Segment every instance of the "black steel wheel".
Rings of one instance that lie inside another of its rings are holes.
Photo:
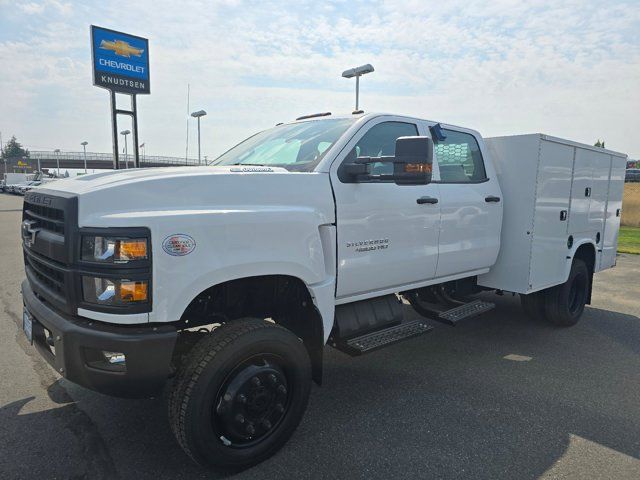
[[[261,353],[250,358],[238,365],[229,375],[219,390],[214,402],[213,427],[221,441],[227,445],[237,448],[246,448],[257,444],[276,429],[286,414],[290,404],[290,398],[283,358],[271,354]]]
[[[275,324],[257,319],[242,319],[223,325],[201,340],[195,345],[175,378],[169,402],[169,414],[171,426],[180,445],[195,461],[203,465],[231,469],[242,469],[265,460],[283,446],[293,433],[305,411],[310,390],[311,374],[310,360],[303,344],[293,333]]]
[[[547,319],[552,323],[559,326],[571,326],[576,324],[579,320],[584,310],[588,298],[591,279],[591,274],[587,266],[583,260],[579,259],[574,259],[568,280],[563,284],[549,289],[545,291],[545,311]]]

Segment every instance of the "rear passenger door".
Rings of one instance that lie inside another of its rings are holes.
[[[486,170],[494,171],[485,164],[480,145],[474,134],[451,128],[442,129],[447,137],[443,140],[434,139],[435,162],[434,171],[440,187],[441,223],[439,241],[439,255],[436,276],[442,277],[490,267],[495,261],[499,250],[502,215],[502,200],[499,185],[495,174],[490,178]]]

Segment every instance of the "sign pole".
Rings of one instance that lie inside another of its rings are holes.
[[[139,149],[138,147],[139,143],[138,131],[137,116],[137,109],[136,94],[131,95],[132,111],[133,138],[134,144],[134,168],[140,168]]]
[[[112,126],[113,146],[114,169],[117,170],[120,168],[119,163],[118,140],[117,119],[116,95],[114,90],[110,90]]]
[[[117,116],[122,114],[132,116],[133,141],[135,142],[134,157],[135,168],[140,168],[139,147],[139,140],[137,116],[137,94],[150,94],[149,79],[149,41],[145,38],[92,25],[90,29],[92,50],[93,80],[93,85],[110,90],[114,169],[120,169]],[[117,104],[116,93],[127,94],[131,99],[130,110],[118,109]]]

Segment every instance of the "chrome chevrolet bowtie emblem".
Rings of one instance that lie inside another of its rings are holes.
[[[34,227],[36,222],[33,220],[26,220],[22,222],[22,235],[24,242],[27,247],[31,247],[35,242],[36,236],[40,229]]]

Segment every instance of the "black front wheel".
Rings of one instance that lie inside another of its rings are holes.
[[[293,333],[275,324],[257,319],[241,319],[219,327],[195,345],[174,381],[169,404],[169,416],[173,431],[182,448],[197,462],[206,466],[240,469],[259,463],[272,455],[285,444],[299,423],[305,411],[310,390],[311,374],[310,360],[303,344]]]

